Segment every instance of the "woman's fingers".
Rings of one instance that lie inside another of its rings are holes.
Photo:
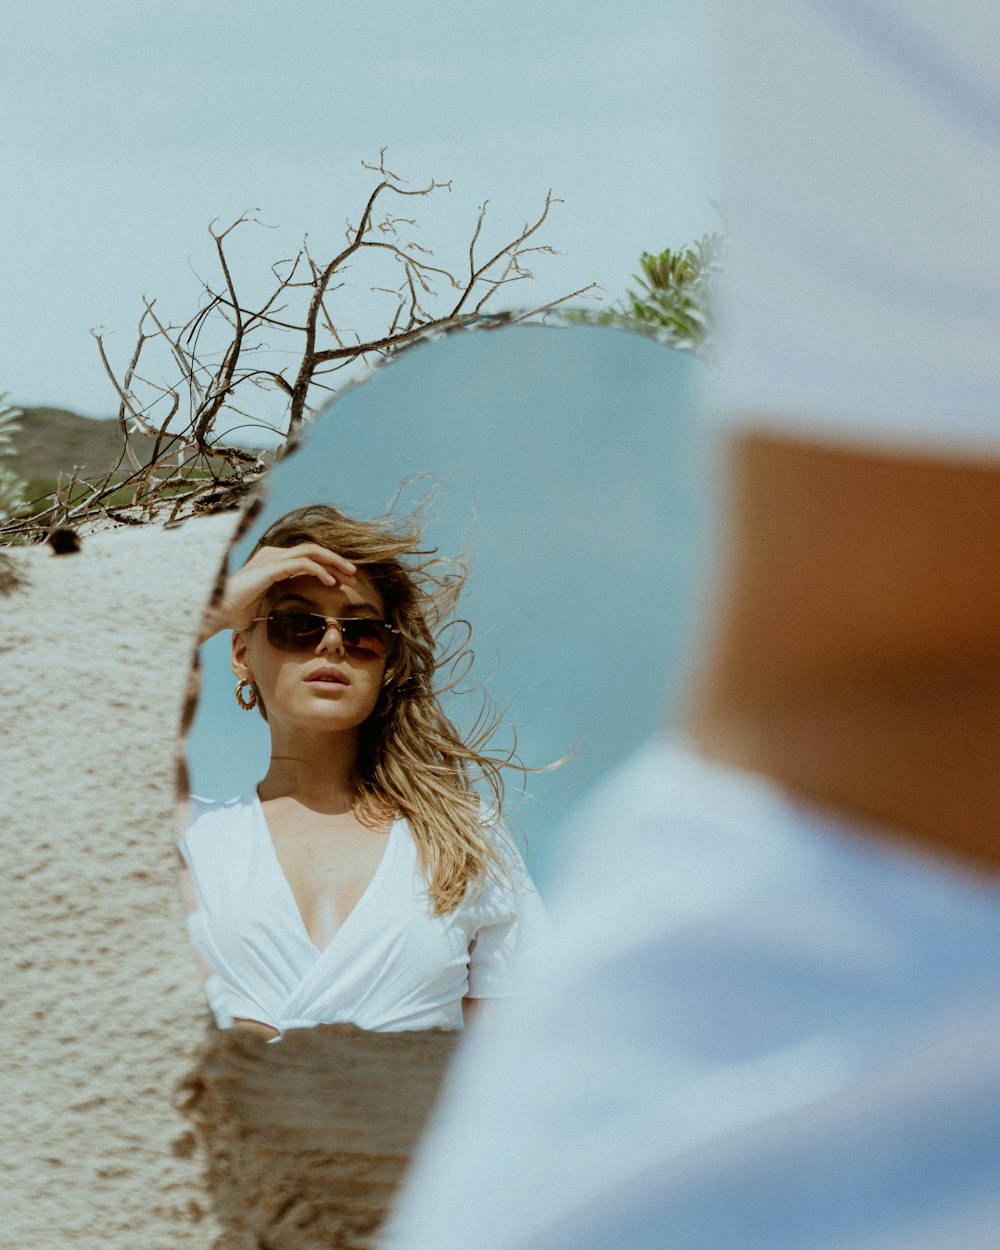
[[[281,549],[278,555],[269,554],[259,561],[256,556],[264,555],[262,551],[227,580],[224,598],[228,616],[237,621],[231,628],[238,628],[249,623],[249,618],[263,596],[280,582],[303,576],[311,576],[330,586],[354,580],[354,574],[344,569],[344,562],[334,563],[297,548]]]
[[[249,570],[276,570],[275,580],[280,580],[284,577],[298,575],[281,572],[300,560],[309,560],[324,570],[329,570],[338,580],[353,579],[357,571],[355,564],[341,555],[315,543],[306,543],[287,548],[263,547],[234,576]]]
[[[309,557],[324,565],[327,565],[341,576],[353,578],[357,571],[356,565],[345,557],[317,543],[304,543],[288,548],[262,548],[256,554],[254,559],[260,556],[280,558],[281,554]]]
[[[279,582],[302,576],[312,576],[328,585],[353,584],[357,571],[356,565],[344,557],[316,543],[304,543],[288,548],[264,547],[259,550],[244,566],[228,577],[222,599],[206,623],[203,639],[223,629],[242,629],[249,625],[262,598]]]

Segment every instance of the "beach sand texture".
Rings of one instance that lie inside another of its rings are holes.
[[[184,1082],[177,1100],[194,1126],[193,1142],[202,1154],[215,1217],[222,1230],[217,1250],[369,1250],[399,1184],[417,1138],[436,1097],[444,1069],[460,1035],[452,1032],[366,1033],[350,1025],[329,1025],[289,1032],[277,1046],[247,1032],[217,1032]]]
[[[190,520],[177,529],[148,526],[85,534],[80,553],[57,556],[46,546],[11,551],[20,583],[0,598],[3,619],[3,905],[4,1132],[8,1147],[3,1241],[19,1250],[104,1250],[366,1246],[381,1217],[433,1097],[455,1038],[444,1034],[376,1037],[339,1025],[297,1035],[276,1046],[213,1028],[203,999],[176,884],[176,805],[178,738],[198,624],[239,518],[232,513]]]

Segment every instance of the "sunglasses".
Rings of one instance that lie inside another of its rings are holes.
[[[317,613],[287,610],[270,612],[266,617],[254,618],[254,622],[265,621],[267,642],[276,649],[287,652],[306,652],[315,650],[324,637],[330,625],[337,625],[345,649],[362,653],[363,658],[382,659],[389,655],[398,630],[387,622],[364,618],[327,618]]]

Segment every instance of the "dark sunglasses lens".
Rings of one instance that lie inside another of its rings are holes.
[[[391,636],[383,624],[379,622],[359,619],[341,621],[341,629],[344,646],[354,649],[360,650],[377,658],[382,658],[387,653]]]
[[[311,613],[277,612],[269,615],[267,619],[267,640],[275,648],[286,651],[304,651],[314,649],[322,639],[326,626],[323,618]]]
[[[274,612],[267,617],[267,639],[272,646],[285,652],[312,651],[326,634],[327,622],[317,614],[296,612]],[[342,620],[339,625],[344,646],[359,651],[374,658],[383,658],[391,650],[392,632],[381,622],[359,618]]]

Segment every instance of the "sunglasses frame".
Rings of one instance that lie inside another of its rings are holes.
[[[282,646],[272,640],[269,628],[266,632],[268,644],[278,650],[288,654],[303,654],[313,650],[322,640],[331,625],[336,625],[341,635],[341,639],[345,648],[364,651],[369,649],[348,642],[344,632],[344,626],[359,625],[372,625],[388,634],[382,655],[376,657],[372,652],[372,658],[388,660],[395,645],[395,640],[400,631],[389,622],[367,617],[326,617],[315,611],[291,609],[279,609],[271,611],[267,616],[252,618],[252,623],[264,622],[268,626],[272,618],[291,617],[310,617],[319,622],[323,622],[323,628],[314,641],[301,646]]]

